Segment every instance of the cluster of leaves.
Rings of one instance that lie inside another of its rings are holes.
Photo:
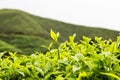
[[[117,37],[117,41],[115,42],[114,42],[111,40],[102,40],[102,38],[96,37],[92,41],[90,38],[83,36],[83,39],[79,41],[81,42],[76,42],[74,41],[75,35],[69,37],[69,41],[65,41],[65,42],[60,44],[57,48],[52,48],[52,43],[48,46],[48,50],[45,54],[41,53],[37,53],[29,55],[18,55],[15,53],[8,52],[10,53],[6,56],[5,53],[0,53],[0,79],[3,80],[120,80],[120,36]],[[55,34],[51,29],[51,37],[55,42],[55,44],[57,44],[59,33]]]

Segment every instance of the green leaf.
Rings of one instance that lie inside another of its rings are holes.
[[[24,77],[25,77],[25,73],[19,70],[16,71],[23,76]]]
[[[42,47],[49,50],[50,52],[52,45],[53,47],[53,43],[52,41],[49,45],[49,46],[42,45],[41,47]]]
[[[44,76],[44,73],[41,68],[37,67],[35,67],[37,71],[41,73],[42,76]]]
[[[99,42],[100,44],[102,37],[96,37],[95,35],[95,42],[96,40],[98,44]]]
[[[60,36],[59,32],[56,34],[57,38]]]
[[[75,65],[73,65],[72,68],[73,73],[81,69],[80,68],[80,67]]]
[[[78,77],[77,80],[83,80],[80,78],[85,77],[87,76],[87,73],[85,72],[80,72]]]
[[[117,42],[119,42],[120,44],[120,35],[118,36],[117,37]]]
[[[3,57],[6,52],[0,52],[0,59]]]
[[[116,75],[112,73],[106,73],[100,72],[101,74],[112,77],[118,79],[116,80],[120,80],[120,77],[119,77]]]
[[[64,74],[61,74],[57,76],[55,80],[64,80],[62,76]]]
[[[50,34],[51,38],[56,42],[58,41],[58,38],[60,34],[59,33],[55,34],[55,33],[51,28]]]
[[[70,64],[65,67],[66,71],[67,72],[71,71],[72,67]]]
[[[44,79],[45,80],[49,80],[49,79],[53,73],[53,75],[58,75],[62,73],[63,72],[61,72],[55,71],[57,72],[52,72],[46,75]]]

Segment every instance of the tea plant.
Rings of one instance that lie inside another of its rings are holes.
[[[0,80],[120,80],[120,36],[117,37],[117,41],[113,42],[111,39],[107,40],[102,40],[102,38],[96,37],[93,39],[91,39],[85,36],[83,36],[83,39],[79,42],[75,42],[74,39],[76,35],[74,35],[69,37],[69,41],[66,41],[62,43],[56,48],[52,48],[53,42],[50,43],[49,47],[47,47],[48,51],[44,54],[45,53],[37,53],[29,55],[22,55],[10,52],[8,54],[5,52],[0,53]],[[54,43],[58,45],[58,41],[59,33],[56,34],[56,33],[51,30],[51,34],[50,32],[51,38],[56,42]]]

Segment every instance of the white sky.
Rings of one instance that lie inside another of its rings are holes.
[[[0,9],[7,8],[19,9],[30,13],[36,15],[43,17],[51,18],[54,19],[71,23],[76,24],[89,26],[98,27],[102,27],[111,29],[118,30],[120,31],[120,0],[0,0]]]

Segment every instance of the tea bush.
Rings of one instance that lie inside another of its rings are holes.
[[[81,42],[76,42],[74,41],[75,35],[69,37],[69,41],[66,41],[60,44],[58,44],[58,41],[59,33],[54,33],[51,29],[51,38],[56,42],[51,42],[49,46],[47,47],[45,47],[49,50],[45,53],[36,53],[29,55],[22,55],[10,52],[6,56],[6,52],[4,52],[0,53],[0,80],[120,80],[120,36],[117,37],[117,41],[114,41],[114,43],[111,39],[107,40],[102,40],[102,38],[98,37],[93,38],[95,39],[91,39],[85,36],[83,36],[83,39],[79,41]],[[53,44],[57,46],[57,48],[53,48],[52,46]]]

